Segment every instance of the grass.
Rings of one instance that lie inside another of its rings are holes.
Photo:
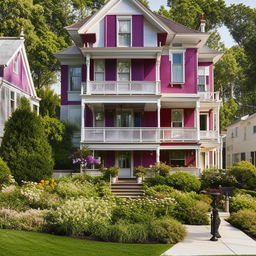
[[[0,229],[0,256],[66,256],[140,256],[158,256],[171,247],[170,245],[162,244],[124,244],[100,242],[81,240],[72,238],[40,233]]]

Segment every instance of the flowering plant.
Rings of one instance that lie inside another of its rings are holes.
[[[100,161],[94,158],[95,157],[91,155],[92,153],[87,147],[83,147],[85,148],[79,149],[77,150],[73,156],[73,160],[72,158],[73,164],[79,164],[83,167],[86,167],[88,165],[93,165],[91,164],[100,165]]]

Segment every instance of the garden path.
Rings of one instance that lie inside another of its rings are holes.
[[[213,242],[209,240],[211,238],[209,225],[205,226],[196,226],[188,225],[186,226],[188,234],[184,240],[165,252],[160,256],[175,256],[210,255],[256,255],[256,241],[251,238],[241,231],[231,225],[223,219],[222,220],[219,231],[221,236],[222,236],[217,242]]]

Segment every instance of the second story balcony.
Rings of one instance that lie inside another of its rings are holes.
[[[199,92],[200,97],[200,101],[205,102],[220,102],[220,93],[218,92]]]
[[[158,82],[154,81],[151,82],[149,81],[100,81],[91,81],[86,84],[83,85],[84,89],[83,90],[84,94],[89,95],[158,95],[160,91],[159,84]]]
[[[201,129],[200,134],[200,138],[201,140],[205,140],[218,141],[219,138],[218,131],[214,130],[211,130],[203,131]]]

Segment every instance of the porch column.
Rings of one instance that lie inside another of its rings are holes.
[[[161,126],[161,104],[160,99],[158,99],[157,104],[157,113],[158,111],[157,116],[157,127],[160,128]]]
[[[157,54],[156,63],[156,94],[159,94],[160,92],[160,68],[161,58],[161,54],[159,53]]]
[[[84,127],[85,129],[85,104],[83,100],[82,98],[81,104],[82,102],[81,107],[81,140],[80,138],[81,142],[84,142],[85,141],[84,137],[85,133]]]
[[[200,101],[197,101],[196,104],[196,119],[195,117],[196,121],[197,135],[197,139],[200,140]]]
[[[195,152],[196,150],[196,167],[199,169],[201,169],[200,156],[200,149],[196,149]]]
[[[87,54],[86,57],[86,75],[87,73],[86,78],[86,90],[87,94],[90,94],[90,60],[91,58],[89,54]]]
[[[156,154],[156,163],[159,163],[160,161],[160,147],[157,147]]]

